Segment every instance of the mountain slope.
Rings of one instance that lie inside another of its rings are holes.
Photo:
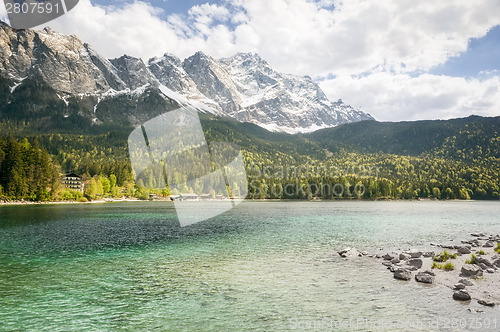
[[[365,121],[345,125],[334,128],[325,129],[303,136],[333,153],[342,149],[364,153],[384,153],[402,155],[418,156],[424,154],[430,154],[457,159],[472,159],[486,156],[497,160],[500,159],[500,117],[494,117],[488,118],[476,116],[465,118],[446,120],[439,120],[391,123],[387,122]]]

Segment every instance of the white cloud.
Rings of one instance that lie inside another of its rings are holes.
[[[470,38],[484,36],[491,27],[500,23],[500,3],[496,0],[479,0],[475,1],[395,0],[375,1],[358,0],[338,1],[332,0],[315,2],[304,0],[237,0],[225,5],[205,4],[192,7],[186,16],[171,15],[166,23],[158,17],[158,10],[140,1],[118,7],[101,7],[92,5],[89,0],[81,0],[78,6],[67,15],[50,23],[54,29],[75,34],[88,41],[103,53],[117,55],[122,49],[147,58],[169,52],[184,57],[191,51],[202,50],[215,56],[228,56],[236,49],[256,49],[273,65],[283,71],[314,76],[333,74],[359,74],[378,68],[400,72],[429,69],[466,50]],[[231,28],[222,29],[221,23],[227,23]],[[243,32],[251,34],[251,38],[244,38]],[[335,10],[325,6],[335,4]],[[225,41],[213,44],[214,40]]]
[[[226,7],[213,4],[206,3],[201,5],[197,5],[191,8],[188,12],[189,15],[196,18],[197,21],[202,23],[209,24],[216,20],[224,21],[228,20],[230,12]]]
[[[50,26],[57,31],[68,34],[74,34],[107,57],[112,58],[127,54],[147,58],[162,51],[175,50],[178,46],[179,38],[176,31],[167,23],[158,18],[159,10],[143,2],[138,1],[119,7],[101,7],[92,5],[89,0],[80,0],[78,5],[71,11],[62,17],[50,22]]]
[[[500,108],[500,77],[493,77],[486,80],[468,79],[457,77],[442,76],[426,74],[415,77],[405,74],[391,74],[384,71],[361,77],[347,76],[321,82],[320,86],[327,92],[341,96],[344,102],[359,106],[363,111],[371,113],[377,120],[386,121],[418,120],[429,119],[446,119],[458,117],[465,117],[473,114],[485,116],[498,116]]]
[[[160,19],[158,9],[140,1],[118,7],[100,7],[91,4],[89,0],[81,0],[78,6],[68,14],[50,23],[56,31],[75,34],[108,57],[117,57],[125,53],[146,59],[168,52],[184,58],[200,50],[215,57],[229,56],[239,51],[257,52],[279,71],[316,77],[337,77],[322,83],[326,93],[333,99],[341,98],[381,119],[410,119],[466,115],[472,113],[494,114],[499,109],[496,101],[488,98],[498,98],[498,92],[489,92],[498,81],[498,73],[491,74],[482,81],[427,75],[411,78],[410,73],[427,71],[466,50],[470,39],[484,36],[491,27],[500,24],[500,2],[496,0],[462,0],[446,1],[424,0],[318,0],[227,0],[218,5],[208,3],[193,7],[186,15],[169,15],[167,21]]]

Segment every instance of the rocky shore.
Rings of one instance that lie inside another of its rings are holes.
[[[450,298],[459,301],[475,301],[484,306],[491,307],[500,306],[500,235],[488,235],[482,234],[472,234],[469,239],[462,240],[455,244],[437,244],[431,243],[431,246],[436,247],[436,251],[424,251],[415,249],[399,252],[390,252],[383,255],[376,255],[353,248],[347,248],[338,252],[341,257],[348,258],[365,256],[380,260],[382,265],[398,280],[409,283],[417,283],[431,285],[441,285],[450,288]]]

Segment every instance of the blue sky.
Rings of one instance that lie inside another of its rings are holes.
[[[161,8],[165,10],[165,15],[174,14],[187,14],[188,10],[194,6],[199,5],[205,3],[205,1],[191,0],[151,0],[145,1],[151,4],[152,6]],[[92,3],[100,5],[108,5],[123,6],[124,3],[130,3],[135,2],[132,0],[93,0]],[[211,3],[219,3],[222,1],[211,1]]]
[[[483,38],[472,38],[469,43],[467,51],[463,52],[459,56],[451,58],[445,63],[434,68],[431,72],[436,74],[454,76],[476,77],[480,78],[484,76],[488,76],[488,72],[491,72],[500,70],[500,26],[496,26],[489,31]]]
[[[50,22],[50,26],[61,33],[74,34],[110,59],[126,54],[147,59],[167,53],[172,53],[183,59],[200,50],[216,58],[230,56],[238,52],[256,52],[278,71],[299,75],[308,75],[317,81],[331,100],[343,99],[347,103],[373,115],[376,119],[388,121],[453,118],[474,114],[487,116],[500,115],[500,0],[411,1],[407,0],[228,0],[213,1],[194,0],[82,0],[71,12],[56,20]]]

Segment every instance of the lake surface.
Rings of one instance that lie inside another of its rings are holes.
[[[239,331],[285,331],[317,325],[328,330],[420,330],[470,330],[478,326],[452,327],[452,320],[467,319],[498,320],[496,331],[500,329],[500,310],[455,302],[451,298],[451,290],[441,286],[426,286],[398,281],[375,259],[365,258],[342,260],[335,251],[349,246],[375,253],[415,247],[434,250],[429,244],[463,239],[473,232],[500,233],[500,202],[253,202],[249,201],[216,218],[185,228],[178,227],[173,204],[152,202],[80,205],[0,206],[0,331],[60,331],[77,330],[100,331],[130,330]],[[484,310],[483,314],[471,314],[468,307]]]

